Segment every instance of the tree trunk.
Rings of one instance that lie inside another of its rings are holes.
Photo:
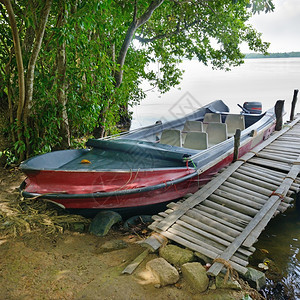
[[[135,1],[134,11],[133,16],[133,20],[130,25],[128,29],[120,50],[117,60],[118,69],[113,71],[113,75],[115,80],[115,88],[117,88],[121,85],[123,78],[123,68],[128,50],[137,29],[148,21],[151,17],[153,13],[165,0],[153,0],[145,11],[140,18],[137,18],[137,1]],[[100,114],[98,119],[98,123],[93,132],[94,138],[99,138],[104,136],[105,129],[104,124],[106,116],[106,110],[109,109],[109,98],[108,103],[105,109],[102,110]],[[127,112],[128,112],[128,104],[120,108],[121,122],[119,122],[119,126],[126,127],[130,127],[130,118]]]
[[[39,22],[39,27],[36,31],[35,41],[28,65],[26,77],[26,90],[25,94],[24,117],[23,115],[24,123],[24,131],[26,132],[28,129],[28,120],[29,112],[31,108],[32,104],[33,91],[34,79],[34,72],[36,64],[37,59],[40,51],[48,18],[52,4],[52,0],[46,0],[43,10],[42,10]],[[27,157],[29,156],[30,146],[28,134],[26,134],[26,141]]]
[[[59,112],[59,116],[62,120],[60,130],[60,136],[62,140],[59,146],[60,149],[65,149],[70,147],[70,134],[68,118],[66,104],[67,106],[66,88],[67,90],[66,75],[66,43],[64,40],[58,44],[57,51],[57,98],[61,111]],[[63,27],[65,23],[65,5],[64,1],[61,1],[61,12],[59,16],[59,20],[58,25],[59,28]]]
[[[18,72],[19,94],[19,99],[17,109],[17,133],[19,142],[23,141],[23,137],[21,125],[24,105],[25,103],[25,90],[24,69],[23,64],[22,53],[20,43],[18,30],[13,9],[10,0],[0,0],[0,2],[4,4],[6,8],[8,14],[13,37],[14,47],[16,58]],[[21,152],[20,157],[20,161],[24,159],[24,154],[25,153]]]
[[[8,136],[3,129],[5,129],[9,127],[9,122],[7,117],[9,113],[8,103],[8,99],[5,93],[1,90],[0,93],[0,167],[5,166],[6,162],[6,158],[4,154],[3,156],[2,153],[5,149],[10,148],[11,144],[9,142]]]

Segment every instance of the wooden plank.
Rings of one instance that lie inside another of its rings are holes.
[[[278,155],[295,156],[297,160],[298,153],[293,150],[289,150],[289,149],[283,146],[282,145],[281,150],[279,147],[279,149],[274,146],[272,148],[272,143],[271,145],[263,149],[261,152],[268,152],[273,153]],[[283,151],[282,147],[283,149],[284,147],[284,153]]]
[[[246,175],[251,174],[256,178],[259,179],[263,180],[263,179],[267,182],[273,183],[274,181],[275,183],[278,181],[282,182],[286,175],[287,174],[282,173],[282,175],[273,174],[269,174],[267,169],[264,168],[264,171],[262,171],[257,167],[259,166],[250,167],[245,164],[238,169],[238,172],[240,172]],[[298,184],[294,183],[293,183],[291,187],[291,189],[297,193],[300,187]]]
[[[221,204],[222,206],[230,208],[235,210],[239,212],[250,216],[254,216],[257,212],[258,210],[243,204],[240,202],[236,202],[223,197],[218,195],[214,193],[209,198],[209,199],[214,201],[217,203]]]
[[[201,212],[204,212],[208,214],[213,215],[218,218],[220,218],[226,222],[228,222],[232,225],[228,226],[239,231],[242,231],[244,227],[244,221],[243,221],[238,218],[216,210],[207,206],[200,204],[194,208],[201,210]],[[239,229],[242,228],[242,230]]]
[[[167,231],[165,231],[161,234],[168,238],[192,250],[197,251],[212,259],[215,259],[218,255],[212,251],[210,251],[205,248],[186,240],[186,239],[176,235]],[[248,270],[247,268],[240,266],[240,265],[233,262],[231,262],[231,264],[235,270],[242,274],[246,274]]]
[[[177,224],[187,228],[209,239],[222,245],[226,246],[230,245],[231,242],[227,240],[225,240],[215,235],[202,230],[199,228],[192,225],[188,222],[185,222],[186,219],[184,217],[186,216],[182,216],[182,221],[181,219],[176,221],[176,223],[172,225],[172,228]],[[235,239],[231,237],[230,237],[233,241]]]
[[[300,154],[299,148],[298,150],[297,148],[293,149],[287,148],[283,146],[277,146],[273,144],[272,144],[265,148],[266,151],[267,149],[278,151],[284,151],[288,153],[292,153],[293,155],[293,153]]]
[[[174,227],[170,228],[169,232],[177,235],[178,236],[185,238],[186,240],[198,245],[202,247],[206,247],[207,250],[212,251],[217,254],[221,254],[224,248],[223,246],[222,249],[217,248],[202,241],[197,234],[193,234],[189,231],[180,226],[177,226],[176,229]],[[231,258],[231,262],[235,262],[242,266],[246,266],[248,265],[248,261],[241,259],[235,255]]]
[[[208,183],[204,187],[187,199],[185,201],[182,205],[167,218],[157,225],[160,230],[166,230],[187,211],[191,208],[202,202],[228,178],[243,162],[238,161],[233,164],[227,169],[219,176],[213,179]]]
[[[198,242],[199,240],[199,245],[205,246],[210,250],[215,252],[216,253],[221,253],[227,247],[220,243],[219,243],[208,238],[204,236],[199,232],[201,232],[198,228],[188,224],[188,223],[183,222],[180,224],[178,223],[179,219],[175,224],[173,224],[169,231],[170,232],[175,232],[172,230],[176,230],[178,232],[183,233],[187,235],[192,237],[193,239],[197,239]]]
[[[297,137],[293,135],[289,137],[284,136],[278,139],[280,141],[288,142],[289,143],[291,142],[300,143],[300,138]]]
[[[132,274],[133,272],[144,259],[146,258],[150,251],[150,249],[146,249],[132,262],[122,271],[123,274],[127,273],[128,274]]]
[[[251,183],[247,182],[244,181],[236,178],[231,177],[229,178],[228,178],[227,182],[235,184],[250,190],[250,191],[254,191],[257,193],[259,193],[266,196],[269,196],[274,190],[261,187]]]
[[[278,185],[274,184],[272,184],[265,182],[261,180],[259,180],[254,177],[242,174],[243,173],[236,171],[238,172],[233,173],[232,176],[234,178],[236,178],[245,182],[247,182],[256,185],[256,186],[264,188],[272,191],[276,190],[276,189]]]
[[[192,209],[195,210],[199,213],[209,218],[227,226],[241,232],[243,229],[243,227],[239,226],[228,221],[224,219],[218,214],[218,217],[215,213],[215,210],[214,210],[210,208],[206,207],[203,209],[199,208],[199,206],[197,206]],[[208,214],[207,210],[211,210]],[[225,217],[227,218],[228,216],[226,213]]]
[[[284,181],[283,180],[287,175],[287,173],[282,172],[269,169],[267,169],[264,167],[256,165],[253,165],[249,163],[247,163],[246,162],[245,167],[249,168],[251,172],[255,172],[257,170],[255,169],[261,170],[264,175],[269,178],[273,178],[275,177],[280,179],[280,181]],[[298,191],[300,186],[299,187],[299,183],[296,183],[297,178],[295,180],[292,184],[292,185],[296,191]]]
[[[293,161],[297,159],[298,155],[296,154],[289,153],[280,151],[276,151],[269,149],[265,149],[261,151],[260,154],[264,154],[271,155],[272,157],[274,156],[280,159],[281,158],[283,158],[288,159]],[[259,158],[259,155],[258,156]]]
[[[263,217],[274,204],[275,204],[279,197],[277,196],[272,196],[270,199],[263,207],[259,212],[250,222],[246,227],[245,229],[235,240],[219,257],[223,259],[228,261],[237,250],[243,243],[244,241],[260,221]],[[208,271],[208,274],[213,276],[217,276],[223,267],[223,264],[219,263],[214,263],[210,268]]]
[[[275,156],[276,155],[271,155],[260,152],[256,154],[257,157],[269,159],[285,163],[291,164],[295,161],[294,160],[281,157]]]
[[[235,186],[234,184],[228,183],[224,183],[218,190],[224,191],[240,197],[243,197],[248,200],[253,202],[259,210],[261,208],[268,198],[267,196],[262,196],[264,197],[260,198],[258,193],[252,192],[254,193],[247,193],[247,189],[240,187]]]
[[[279,185],[283,179],[283,177],[276,177],[272,175],[270,175],[260,171],[261,170],[255,170],[254,168],[250,170],[249,168],[245,167],[240,167],[238,171],[238,173],[240,173],[247,176],[251,176],[254,178],[265,181],[265,182],[277,185]]]
[[[286,171],[288,172],[290,169],[290,165],[281,163],[274,164],[274,161],[266,159],[264,159],[255,157],[251,159],[250,162],[256,164],[263,166],[273,166],[271,167],[279,170]]]
[[[274,213],[274,210],[276,210],[276,206],[278,207],[280,204],[281,200],[279,197],[278,201],[270,211],[266,213],[264,217],[258,225],[249,236],[245,240],[243,244],[243,245],[248,246],[252,246],[255,241],[272,217]],[[296,173],[300,171],[300,166],[298,165],[294,165],[288,175],[290,178],[286,178],[284,181],[283,185],[287,185],[288,186],[292,181],[291,177],[292,178],[296,178]],[[288,187],[284,188],[287,189],[287,188]]]
[[[213,193],[216,195],[227,198],[228,199],[247,206],[255,209],[258,210],[262,207],[262,204],[249,200],[242,195],[243,196],[238,196],[231,192],[233,191],[231,189],[230,192],[225,191],[219,188]]]
[[[228,261],[231,257],[242,244],[246,246],[251,246],[249,241],[245,242],[245,241],[252,231],[256,228],[259,223],[261,224],[259,227],[263,229],[261,222],[265,217],[266,214],[272,209],[274,214],[275,210],[276,212],[277,207],[280,202],[280,197],[278,195],[282,195],[286,195],[287,192],[294,179],[298,176],[300,169],[300,164],[294,164],[291,169],[289,173],[287,178],[283,181],[281,186],[276,190],[277,195],[272,195],[269,200],[262,208],[246,227],[245,229],[235,240],[219,257]],[[208,271],[209,275],[217,276],[223,267],[223,264],[219,263],[214,263]],[[299,158],[296,163],[300,163],[300,156]],[[272,213],[271,217],[274,215]]]
[[[238,186],[234,184],[229,182],[225,182],[221,188],[223,189],[223,187],[234,189],[236,189],[237,192],[240,192],[245,193],[245,198],[246,196],[248,200],[250,196],[256,197],[255,198],[255,200],[259,203],[263,204],[264,205],[266,201],[267,201],[269,197],[258,193],[258,192],[250,190],[246,189],[248,188]]]
[[[215,202],[208,199],[209,200],[205,200],[205,201],[203,204],[216,210],[217,211],[221,211],[228,214],[236,217],[240,219],[241,224],[245,224],[245,222],[249,222],[251,219],[251,217],[247,215],[241,213],[216,203]]]
[[[206,231],[214,234],[225,239],[230,240],[240,234],[240,232],[234,229],[228,227],[215,221],[210,219],[205,216],[200,214],[196,211],[192,210],[189,210],[186,214],[186,216],[190,217],[190,223]],[[183,215],[182,218],[184,217]]]
[[[275,191],[277,187],[282,183],[280,182],[276,183],[278,184],[272,183],[273,184],[260,180],[256,179],[255,176],[250,176],[252,177],[242,174],[238,170],[231,176],[234,178],[236,178],[245,182],[247,182],[256,185],[257,187],[261,187],[267,189],[271,191]],[[287,195],[290,196],[292,192],[288,192]]]

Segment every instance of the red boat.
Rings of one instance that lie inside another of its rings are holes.
[[[53,152],[34,157],[22,163],[20,167],[27,177],[20,187],[22,195],[26,198],[40,197],[53,202],[73,212],[84,214],[95,213],[101,209],[113,210],[122,214],[131,215],[138,213],[150,214],[154,210],[161,209],[160,205],[164,205],[168,202],[180,198],[186,194],[195,192],[213,176],[219,170],[232,162],[234,139],[231,135],[237,128],[241,129],[239,156],[243,155],[258,144],[267,139],[274,129],[275,125],[275,114],[273,108],[264,113],[257,114],[259,107],[253,107],[254,114],[247,111],[237,115],[230,114],[228,108],[221,100],[217,100],[180,119],[164,123],[158,122],[154,125],[142,128],[116,136],[104,139],[92,139],[87,142],[87,149],[66,150]]]

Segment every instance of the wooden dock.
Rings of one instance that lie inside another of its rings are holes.
[[[300,181],[297,177],[300,171],[300,119],[298,115],[295,120],[284,127],[281,131],[275,132],[272,136],[221,172],[197,192],[185,200],[175,203],[170,203],[167,210],[152,217],[155,221],[150,225],[151,229],[180,244],[213,259],[220,258],[230,263],[235,270],[244,275],[247,273],[248,258],[255,250],[253,245],[265,227],[273,216],[286,210],[292,201],[291,195],[299,191]],[[209,275],[217,276],[224,266],[221,262],[215,262],[208,271]]]

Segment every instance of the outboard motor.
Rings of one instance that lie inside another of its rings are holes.
[[[260,102],[244,102],[243,107],[243,111],[246,112],[250,113],[251,114],[261,114],[262,112],[262,103]]]

